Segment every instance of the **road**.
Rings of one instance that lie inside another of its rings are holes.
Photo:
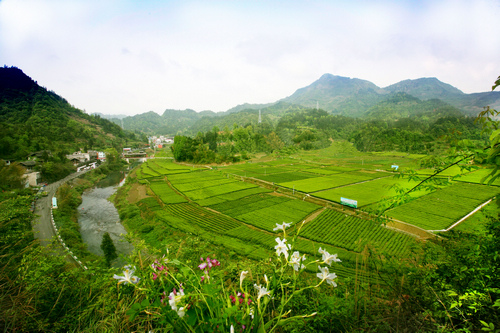
[[[79,176],[85,173],[86,171],[71,174],[65,178],[54,183],[48,185],[44,188],[48,195],[37,200],[35,208],[35,218],[33,222],[33,229],[36,237],[39,241],[41,245],[45,247],[51,244],[55,240],[57,240],[55,232],[51,222],[51,215],[52,199],[58,187],[66,182]],[[53,251],[55,255],[66,255],[68,261],[74,263],[74,259],[68,254],[67,254],[59,241],[55,241],[54,244]]]

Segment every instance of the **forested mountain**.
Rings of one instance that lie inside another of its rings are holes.
[[[362,116],[367,109],[382,99],[386,92],[369,81],[358,79],[353,79],[329,74],[325,74],[319,79],[308,86],[297,90],[294,94],[281,100],[291,103],[299,104],[304,106],[313,108],[318,106],[327,111],[350,116]]]
[[[317,103],[325,110],[350,116],[363,117],[369,109],[384,99],[386,95],[401,92],[417,98],[423,101],[431,99],[439,99],[452,105],[468,115],[475,115],[487,105],[494,107],[500,106],[500,92],[489,92],[470,94],[466,94],[458,89],[435,78],[422,78],[414,80],[405,80],[381,89],[371,82],[328,74],[324,74],[321,78],[306,87],[299,89],[292,95],[282,100],[295,103],[310,107],[316,107]]]
[[[391,93],[403,92],[423,100],[435,99],[439,99],[452,105],[461,110],[466,114],[475,116],[478,112],[483,110],[484,106],[489,105],[495,108],[500,106],[500,92],[486,92],[482,93],[466,94],[451,85],[444,83],[435,78],[422,78],[414,80],[405,80],[384,88],[384,91]]]
[[[130,116],[119,119],[120,118],[111,118],[110,120],[121,126],[124,129],[136,132],[142,132],[148,134],[157,134],[172,135],[184,133],[196,123],[200,119],[204,117],[215,117],[217,113],[210,111],[197,112],[191,109],[179,110],[167,109],[161,116],[156,113],[151,111],[133,116]],[[107,117],[112,117],[108,115]]]
[[[429,120],[434,121],[443,117],[464,117],[463,113],[455,107],[439,99],[431,99],[423,101],[413,96],[403,92],[399,92],[390,95],[385,99],[372,107],[366,112],[365,117],[368,119],[391,120],[397,120],[403,118],[407,118],[418,119],[427,121]]]
[[[325,110],[329,113],[365,119],[398,119],[402,117],[417,117],[434,120],[442,116],[455,116],[462,115],[475,116],[487,105],[500,109],[500,92],[490,92],[466,94],[458,89],[435,78],[422,78],[414,80],[405,80],[384,88],[379,87],[369,81],[353,78],[325,74],[310,85],[299,89],[293,94],[274,103],[262,104],[242,104],[223,112],[216,113],[209,111],[197,113],[192,110],[168,110],[161,116],[150,113],[113,120],[126,129],[152,134],[160,134],[171,135],[180,134],[193,135],[199,132],[205,132],[217,127],[221,129],[225,127],[253,125],[258,122],[258,111],[261,110],[263,123],[275,126],[280,118],[288,113],[303,110],[308,108]]]
[[[21,160],[26,158],[29,153],[42,150],[51,150],[53,154],[63,155],[82,148],[93,149],[101,149],[114,146],[118,147],[123,144],[138,140],[135,134],[123,130],[117,125],[98,116],[89,115],[70,105],[65,99],[42,87],[16,67],[1,67],[0,72],[0,158]]]
[[[216,127],[222,130],[227,127],[231,129],[236,125],[244,127],[250,125],[255,126],[258,124],[259,116],[259,109],[261,116],[261,127],[266,127],[273,128],[284,115],[306,110],[304,106],[283,102],[279,102],[269,106],[257,109],[245,109],[238,112],[233,112],[228,114],[224,113],[215,117],[201,117],[190,129],[186,131],[186,134],[194,135],[199,132],[206,132]]]

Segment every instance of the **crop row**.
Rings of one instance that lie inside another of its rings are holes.
[[[241,182],[233,182],[217,186],[213,186],[190,191],[182,192],[187,196],[193,200],[199,200],[232,192],[240,191],[240,190],[257,187],[252,184]]]
[[[189,172],[193,171],[193,168],[188,166],[183,165],[174,163],[173,160],[169,159],[156,159],[152,160],[148,160],[148,162],[153,162],[154,165],[153,168],[156,166],[163,169],[168,171],[168,173]]]
[[[361,252],[366,244],[377,244],[379,248],[389,250],[395,255],[405,251],[405,245],[411,238],[405,235],[397,233],[372,222],[351,215],[347,215],[333,210],[327,209],[312,221],[308,222],[303,228],[301,232],[301,236],[313,240],[322,242],[347,249],[352,251]],[[392,243],[396,244],[388,245]]]
[[[211,171],[201,171],[197,170],[189,173],[186,173],[169,175],[168,180],[175,185],[180,184],[186,183],[201,182],[207,179],[211,180],[216,179],[228,178],[229,177],[224,177],[219,173]]]
[[[223,203],[211,206],[210,208],[224,213],[231,216],[236,216],[246,212],[253,211],[288,201],[293,199],[283,197],[278,197],[265,194],[258,194],[256,195],[248,196],[239,200],[228,201]]]
[[[160,198],[162,202],[166,204],[186,202],[187,200],[174,191],[168,184],[163,181],[156,181],[150,183],[150,187],[153,192]]]
[[[458,182],[452,185],[421,197],[403,205],[390,210],[387,215],[396,219],[413,224],[428,230],[440,230],[448,227],[457,220],[464,216],[482,203],[486,201],[490,198],[500,193],[500,189],[497,187]]]
[[[178,190],[182,192],[186,192],[204,188],[215,186],[226,185],[224,184],[235,183],[239,181],[232,179],[221,178],[223,179],[210,179],[206,178],[196,182],[182,183],[174,183],[174,185]]]
[[[277,204],[241,214],[233,217],[239,220],[255,226],[264,230],[272,232],[276,225],[284,222],[289,223],[296,223],[302,221],[306,216],[319,208],[319,206],[298,200],[290,200]]]
[[[304,171],[315,174],[324,175],[328,175],[337,174],[340,172],[338,171],[332,170],[324,168],[308,168],[310,169],[305,169]]]
[[[265,176],[259,176],[258,178],[265,181],[276,183],[282,183],[295,181],[317,177],[317,175],[309,174],[304,172],[290,171],[292,172],[287,172],[274,174]]]
[[[349,276],[356,276],[356,267],[357,257],[360,257],[360,254],[347,251],[343,249],[327,245],[319,245],[310,240],[297,238],[294,244],[292,238],[288,238],[287,240],[290,245],[292,245],[292,251],[299,251],[300,254],[306,254],[306,262],[310,260],[321,259],[321,255],[318,251],[320,246],[332,254],[337,254],[342,261],[340,264],[334,264],[331,269],[332,272],[336,272],[338,276],[345,278]],[[277,244],[275,239],[278,235],[272,235],[243,225],[237,228],[230,230],[225,234],[231,237],[238,238],[246,243],[257,244],[268,250],[273,252],[273,256],[275,255],[274,250],[274,246]],[[365,279],[368,278],[367,274],[358,269],[357,273],[363,275]],[[362,262],[362,258],[358,258],[358,262]],[[279,236],[281,240],[284,237]],[[314,265],[313,270],[317,268]],[[370,280],[374,281],[371,277]]]
[[[160,176],[160,174],[151,169],[148,165],[148,163],[143,163],[140,168],[142,178],[151,178]]]
[[[492,169],[481,169],[474,171],[461,176],[461,177],[457,178],[457,181],[481,184],[481,183],[488,184],[488,183],[490,179],[486,177],[491,173]],[[500,186],[500,179],[496,179],[491,185]]]
[[[270,190],[258,187],[249,188],[240,190],[221,194],[215,197],[212,197],[195,201],[201,206],[211,206],[225,202],[239,200],[248,196],[251,196],[255,194],[266,193],[270,192]]]
[[[231,229],[238,227],[240,223],[223,215],[205,209],[193,204],[185,203],[170,205],[165,206],[165,210],[169,212],[173,215],[184,220],[195,224],[205,230],[218,233],[223,233]]]

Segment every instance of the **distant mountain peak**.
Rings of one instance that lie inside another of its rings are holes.
[[[410,79],[404,80],[384,88],[387,91],[391,93],[394,92],[405,92],[421,99],[441,98],[448,95],[465,95],[462,91],[456,88],[449,84],[443,82],[439,80],[435,77],[424,77],[426,78]]]

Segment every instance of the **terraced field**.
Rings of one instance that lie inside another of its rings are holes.
[[[458,182],[452,185],[421,197],[388,211],[387,215],[393,218],[407,222],[427,230],[441,230],[448,227],[465,215],[484,202],[500,193],[500,187]]]
[[[276,242],[277,232],[273,230],[277,223],[292,223],[292,230],[309,216],[309,221],[303,227],[294,245],[301,252],[316,256],[318,247],[328,248],[330,253],[338,253],[343,261],[342,266],[344,274],[352,274],[360,257],[366,253],[366,247],[372,247],[388,256],[404,257],[415,240],[411,236],[386,228],[359,216],[351,215],[296,198],[290,192],[289,196],[274,193],[273,183],[279,185],[280,189],[294,189],[338,204],[341,197],[357,200],[360,208],[375,204],[398,193],[391,186],[395,184],[408,189],[417,184],[404,179],[395,179],[390,172],[377,170],[390,170],[390,163],[411,165],[406,156],[382,156],[375,156],[370,160],[364,157],[353,157],[344,165],[321,163],[290,159],[275,160],[262,163],[248,163],[214,169],[190,167],[176,164],[169,160],[150,160],[135,171],[139,182],[147,184],[157,199],[149,198],[141,200],[141,207],[150,207],[155,216],[158,230],[166,227],[200,235],[250,257],[263,259],[272,254]],[[478,183],[486,171],[478,171],[463,175],[459,182],[431,193],[413,192],[414,199],[386,212],[388,216],[427,230],[440,230],[449,226],[483,202],[500,193],[500,187],[471,184],[465,181]],[[266,189],[240,179],[246,177],[256,178],[271,183]]]

